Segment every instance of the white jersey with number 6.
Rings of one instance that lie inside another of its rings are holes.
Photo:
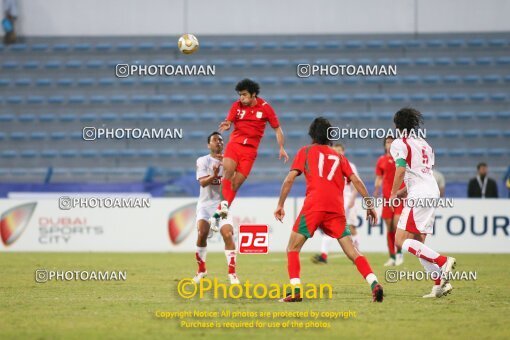
[[[404,180],[407,190],[407,197],[420,198],[418,197],[429,198],[439,198],[439,189],[436,181],[433,175],[433,168],[435,160],[433,150],[427,142],[421,138],[399,138],[392,142],[390,151],[395,162],[399,159],[404,159],[406,162],[406,170]]]

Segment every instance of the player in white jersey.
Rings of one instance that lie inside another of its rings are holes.
[[[346,223],[349,228],[355,248],[359,250],[359,237],[355,225],[357,225],[357,214],[355,206],[355,200],[357,196],[357,191],[353,187],[352,183],[346,179],[346,182],[344,188],[344,206],[346,219]],[[321,253],[317,254],[312,257],[312,262],[318,264],[326,264],[329,251],[329,247],[332,241],[336,241],[335,239],[321,232],[322,237],[321,244]],[[345,153],[345,145],[338,143],[333,145],[333,149],[343,156]],[[358,176],[357,168],[353,163],[349,161],[349,164],[353,172]]]
[[[390,200],[397,198],[402,183],[404,180],[407,193],[407,202],[410,202],[409,198],[418,199],[428,198],[435,199],[439,198],[439,189],[433,175],[434,157],[433,150],[423,138],[416,138],[418,129],[423,122],[422,113],[412,108],[403,108],[394,115],[394,122],[397,130],[407,137],[395,139],[391,145],[390,152],[396,164],[396,171],[391,193]],[[417,206],[411,207],[411,204],[405,204],[397,226],[396,241],[398,246],[419,258],[426,271],[435,273],[436,280],[431,293],[424,296],[426,298],[439,298],[451,292],[452,287],[446,278],[455,266],[456,258],[441,255],[424,244],[427,235],[432,233],[435,216],[435,206]]]
[[[220,188],[222,177],[222,165],[223,139],[220,133],[214,132],[207,137],[208,147],[211,153],[197,159],[196,166],[197,166],[196,177],[200,185],[200,195],[197,203],[196,214],[198,235],[196,243],[197,249],[195,256],[198,264],[198,270],[194,280],[197,283],[207,275],[206,265],[207,243],[207,239],[211,230],[219,230],[223,238],[225,245],[225,255],[227,259],[228,271],[228,277],[232,285],[241,283],[236,274],[235,268],[236,264],[236,254],[235,245],[233,237],[233,225],[230,213],[226,218],[217,220],[213,216],[220,201]]]

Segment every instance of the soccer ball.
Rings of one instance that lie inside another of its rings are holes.
[[[190,34],[185,34],[179,38],[178,43],[178,47],[181,52],[185,54],[191,54],[198,50],[199,44],[198,40],[194,35]]]

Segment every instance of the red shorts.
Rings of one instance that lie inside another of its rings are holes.
[[[235,170],[243,174],[247,178],[251,170],[257,156],[257,148],[253,146],[236,143],[229,142],[226,147],[223,157],[225,158],[229,158],[235,161],[237,165]]]
[[[401,215],[403,209],[403,205],[401,202],[398,206],[394,206],[393,209],[388,205],[385,204],[382,209],[381,219],[391,219],[396,215]]]
[[[315,232],[319,227],[326,235],[337,239],[345,236],[350,235],[350,229],[346,227],[346,220],[345,216],[338,213],[319,211],[309,211],[307,212],[302,210],[295,222],[292,230],[308,238],[312,238]]]

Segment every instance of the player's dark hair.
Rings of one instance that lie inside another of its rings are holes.
[[[222,137],[221,133],[220,133],[216,131],[212,132],[207,138],[207,144],[209,144],[211,139],[214,135],[220,135],[218,136]]]
[[[313,143],[324,145],[331,145],[332,143],[328,137],[328,130],[331,126],[330,122],[326,118],[322,117],[316,117],[310,126],[308,134],[312,139]]]
[[[259,84],[251,80],[246,78],[237,83],[236,88],[235,86],[235,91],[239,93],[240,92],[245,90],[249,92],[252,95],[258,95],[260,91],[260,87]]]
[[[396,128],[402,132],[409,132],[418,129],[423,122],[423,116],[419,111],[415,109],[410,107],[406,107],[401,109],[395,113],[393,120],[396,126]]]
[[[481,162],[477,164],[477,170],[478,170],[482,167],[487,167],[487,164],[485,162]]]

